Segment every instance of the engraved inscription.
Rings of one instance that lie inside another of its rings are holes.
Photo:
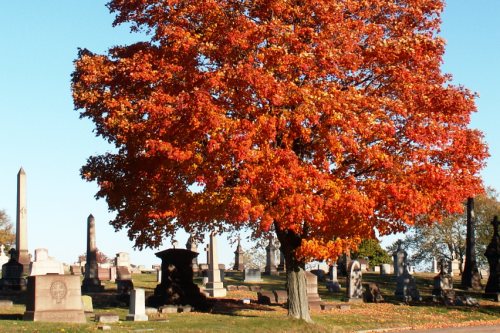
[[[53,281],[50,287],[50,292],[51,296],[58,304],[62,302],[62,300],[66,297],[67,293],[67,287],[64,281]]]

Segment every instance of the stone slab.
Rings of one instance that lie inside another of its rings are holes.
[[[93,308],[93,304],[91,296],[85,295],[84,295],[80,298],[82,298],[82,302],[83,308],[85,313],[92,313],[94,312]]]
[[[13,301],[11,300],[0,300],[0,308],[12,307],[13,305]]]
[[[95,316],[95,320],[96,322],[105,323],[114,323],[119,322],[119,318],[118,314],[108,313],[102,313],[100,314],[96,314]]]
[[[240,285],[236,288],[240,291],[250,291],[250,288],[248,286],[242,285]]]

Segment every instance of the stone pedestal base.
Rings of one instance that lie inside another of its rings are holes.
[[[227,290],[223,287],[223,283],[221,282],[208,282],[206,285],[205,292],[211,297],[223,297],[227,295]]]
[[[25,275],[29,275],[30,273],[30,267],[31,259],[28,250],[21,250],[18,254],[18,262],[23,265],[23,274]]]
[[[57,311],[27,311],[24,313],[23,320],[28,321],[53,322],[81,323],[85,323],[86,319],[83,311],[75,310],[67,310],[63,312]]]
[[[129,321],[148,321],[148,316],[144,314],[129,314],[126,316],[126,320]]]
[[[82,283],[81,290],[83,293],[102,292],[104,291],[104,286],[102,286],[100,281],[96,278],[85,278]]]

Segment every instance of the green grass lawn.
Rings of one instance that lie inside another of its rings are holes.
[[[238,301],[243,298],[256,299],[256,293],[245,291],[229,291],[226,300],[217,302],[210,313],[193,312],[189,313],[169,314],[166,319],[143,322],[128,322],[124,320],[128,312],[127,307],[119,302],[106,302],[106,298],[94,300],[94,313],[117,313],[122,321],[115,324],[108,324],[114,332],[271,332],[349,332],[360,330],[379,328],[412,327],[442,327],[500,323],[500,304],[481,299],[481,293],[470,293],[457,289],[457,295],[469,295],[477,298],[481,304],[480,308],[464,307],[448,307],[431,303],[432,280],[433,274],[417,274],[416,280],[424,302],[410,306],[398,303],[393,296],[395,285],[395,277],[383,277],[374,273],[365,273],[363,277],[364,282],[377,282],[387,302],[376,304],[361,303],[352,305],[350,310],[334,310],[323,312],[312,312],[313,324],[308,324],[287,318],[285,308],[278,306],[267,306],[255,304],[243,305]],[[11,308],[0,308],[0,332],[97,332],[99,324],[93,321],[93,316],[89,315],[86,324],[70,324],[27,322],[22,320],[25,307],[20,303]],[[156,274],[135,274],[133,278],[135,287],[143,288],[150,294],[156,285]],[[263,278],[263,282],[258,284],[265,290],[284,289],[285,276]],[[344,293],[329,293],[321,282],[319,288],[320,295],[325,302],[340,303]],[[225,284],[246,285],[240,273],[226,277]],[[106,290],[113,292],[115,285],[107,282]],[[340,277],[340,282],[345,288],[345,280]],[[201,283],[201,278],[196,278],[194,282]]]

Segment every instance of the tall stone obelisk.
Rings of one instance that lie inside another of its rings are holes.
[[[26,174],[22,166],[18,173],[17,178],[17,200],[16,223],[16,248],[18,256],[18,262],[23,265],[23,274],[29,274],[30,258],[27,245],[27,216],[26,193]]]
[[[85,276],[82,282],[82,292],[97,292],[105,290],[98,278],[97,248],[96,243],[95,223],[95,219],[91,213],[87,220],[87,248],[85,270]]]

